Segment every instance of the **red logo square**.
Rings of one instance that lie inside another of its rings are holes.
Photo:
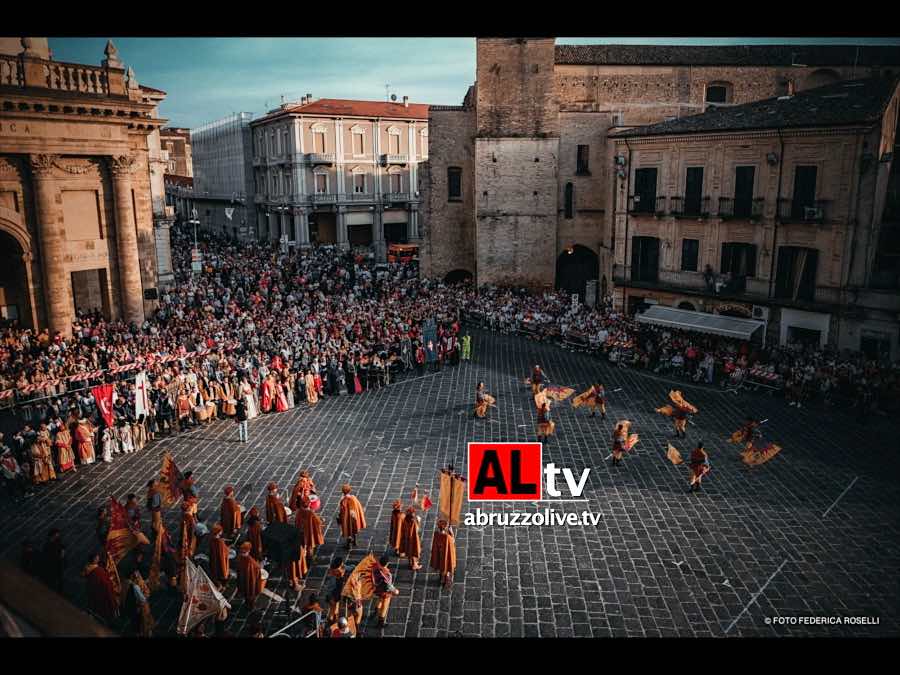
[[[468,500],[473,501],[535,501],[542,499],[542,476],[543,468],[541,443],[468,443]]]

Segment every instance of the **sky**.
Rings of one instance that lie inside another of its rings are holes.
[[[239,111],[262,115],[284,101],[297,100],[309,92],[315,98],[386,100],[386,84],[396,97],[409,96],[410,102],[458,106],[475,76],[475,38],[144,38],[112,38],[124,63],[134,69],[138,83],[168,92],[159,115],[169,120],[169,126],[194,127]],[[900,38],[594,38],[557,38],[557,44],[837,44],[900,45]],[[105,38],[49,38],[55,61],[98,65],[104,57]]]

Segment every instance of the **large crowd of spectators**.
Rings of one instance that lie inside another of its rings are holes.
[[[159,434],[175,433],[221,416],[250,417],[316,403],[321,396],[361,394],[405,375],[459,360],[460,319],[497,331],[518,333],[594,353],[616,365],[735,389],[752,384],[783,392],[790,405],[801,406],[816,398],[828,405],[850,401],[861,412],[897,409],[900,364],[851,353],[793,345],[782,348],[647,325],[613,309],[609,298],[590,308],[561,292],[534,293],[519,289],[452,284],[419,277],[415,261],[380,265],[330,246],[287,252],[268,245],[245,245],[207,237],[202,243],[202,271],[191,272],[191,238],[186,230],[174,229],[172,246],[176,283],[162,294],[158,308],[141,326],[107,320],[99,311],[79,312],[70,337],[6,326],[0,343],[0,406],[6,405],[0,448],[4,478],[17,485],[48,480],[70,463],[60,460],[60,445],[69,444],[77,464],[135,451]],[[115,423],[107,427],[92,395],[91,385],[113,382]],[[150,391],[145,415],[135,414],[135,374],[145,371]]]

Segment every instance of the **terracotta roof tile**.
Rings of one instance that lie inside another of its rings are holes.
[[[284,115],[293,114],[351,117],[412,119],[427,120],[429,104],[408,103],[408,108],[399,102],[362,101],[355,100],[327,99],[317,100],[304,105],[297,105],[276,110],[254,121],[254,124],[264,121],[268,121]]]

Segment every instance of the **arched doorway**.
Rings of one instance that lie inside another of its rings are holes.
[[[444,278],[444,283],[449,284],[453,284],[471,282],[473,278],[472,272],[462,269],[455,269],[446,274]]]
[[[683,310],[692,311],[696,311],[696,307],[690,302],[687,301],[683,301],[678,304],[677,308]]]
[[[16,321],[21,327],[34,327],[27,272],[24,260],[24,251],[18,239],[3,229],[0,223],[0,326]]]
[[[584,301],[587,281],[597,279],[599,274],[599,258],[592,250],[580,245],[574,245],[563,251],[557,259],[556,282],[556,287],[569,293],[573,294],[577,293],[581,301]]]

